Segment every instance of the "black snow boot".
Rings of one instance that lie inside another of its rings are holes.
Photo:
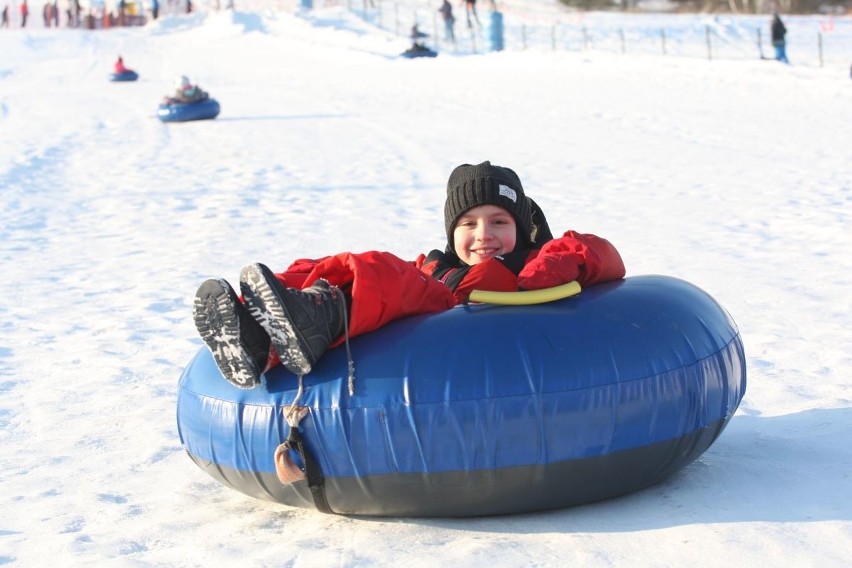
[[[196,327],[200,335],[209,349],[224,378],[239,388],[252,388],[260,383],[260,376],[265,368],[271,344],[270,338],[261,325],[251,316],[230,285],[223,279],[211,279],[206,281],[199,287],[194,301],[193,314]]]
[[[267,332],[284,366],[291,372],[298,375],[304,375],[310,372],[312,367],[334,340],[344,332],[346,307],[343,293],[336,287],[323,280],[316,281],[311,287],[301,290],[286,287],[279,281],[268,267],[260,263],[246,266],[241,272],[241,290],[252,316],[256,318]]]

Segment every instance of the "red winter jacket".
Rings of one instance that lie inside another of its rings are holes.
[[[349,336],[353,337],[376,329],[394,320],[411,315],[432,313],[452,308],[456,302],[452,292],[443,284],[423,274],[413,263],[403,260],[388,252],[371,251],[362,253],[343,253],[319,259],[300,259],[293,263],[284,273],[275,275],[287,286],[301,289],[309,286],[320,277],[339,287],[351,297],[349,320]],[[341,338],[334,345],[341,343]]]
[[[405,261],[388,252],[343,253],[319,259],[299,259],[284,272],[276,275],[285,286],[303,289],[321,277],[339,287],[350,296],[349,336],[353,337],[376,329],[396,319],[408,316],[443,311],[465,301],[472,290],[509,291],[546,288],[576,280],[583,286],[621,278],[626,274],[619,252],[607,240],[593,235],[569,231],[562,237],[548,241],[539,249],[520,250],[473,266],[464,265],[455,254],[432,251],[428,256],[422,255],[414,262]],[[343,342],[341,337],[333,345]]]
[[[625,274],[624,264],[618,252],[610,242],[594,235],[568,231],[561,237],[547,241],[541,248],[524,249],[494,258],[473,266],[464,265],[455,254],[433,251],[427,256],[421,255],[417,262],[422,271],[443,282],[453,290],[457,303],[465,302],[472,290],[506,291],[529,290],[548,288],[576,280],[582,286],[623,278]]]

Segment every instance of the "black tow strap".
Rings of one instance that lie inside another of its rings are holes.
[[[306,478],[316,509],[323,513],[334,514],[334,512],[329,506],[326,498],[323,475],[319,465],[305,445],[304,440],[299,430],[298,426],[290,426],[290,431],[284,446],[297,452],[301,458],[304,465],[304,470]]]

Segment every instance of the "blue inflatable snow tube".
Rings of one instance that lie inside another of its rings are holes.
[[[137,72],[130,70],[120,73],[114,73],[110,74],[110,80],[114,82],[125,82],[136,81],[139,76]]]
[[[400,54],[400,57],[410,59],[427,57],[425,58],[432,58],[437,57],[438,53],[433,50],[428,48],[422,49],[415,49],[411,48]]]
[[[160,120],[164,122],[183,122],[210,119],[215,118],[220,112],[220,105],[215,99],[209,98],[197,102],[185,103],[159,104],[157,115]]]
[[[533,306],[466,305],[433,315],[406,318],[350,341],[356,373],[354,396],[348,393],[346,349],[329,350],[305,379],[299,405],[308,409],[298,431],[321,471],[323,496],[330,512],[360,515],[428,517],[457,517],[529,512],[578,505],[626,494],[656,484],[699,457],[721,433],[739,405],[746,388],[745,356],[738,329],[725,310],[705,292],[682,280],[661,276],[641,276],[590,287],[574,298]],[[206,347],[201,349],[185,370],[178,384],[177,419],[180,438],[192,461],[218,481],[251,496],[297,507],[315,508],[315,497],[305,479],[284,485],[276,475],[273,453],[290,432],[281,410],[295,401],[298,380],[280,365],[267,373],[261,386],[248,390],[236,389],[222,378]]]

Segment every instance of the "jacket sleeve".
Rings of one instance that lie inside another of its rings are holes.
[[[504,258],[493,258],[473,266],[469,266],[458,262],[456,258],[436,250],[425,256],[421,255],[416,262],[419,269],[431,277],[442,282],[450,288],[454,295],[457,303],[466,302],[471,291],[478,289],[492,291],[517,291],[517,273],[524,264],[525,258],[516,259],[516,253],[512,253]],[[527,255],[527,251],[517,253]]]
[[[518,290],[517,276],[504,262],[496,258],[492,258],[471,267],[453,291],[458,302],[466,302],[472,290],[503,291],[509,292]]]
[[[623,278],[625,274],[625,268],[621,256],[609,241],[591,234],[581,234],[574,231],[568,231],[561,237],[548,242],[540,250],[526,265],[518,275],[517,286],[522,289],[531,290],[552,287],[575,280],[582,286]]]

